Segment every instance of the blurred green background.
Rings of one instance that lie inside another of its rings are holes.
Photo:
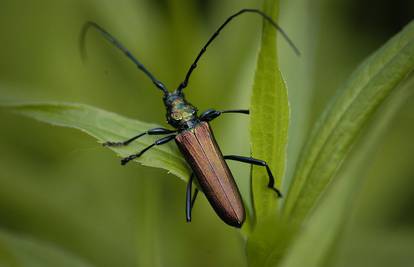
[[[133,164],[123,168],[113,153],[97,144],[93,139],[77,131],[54,127],[1,111],[0,166],[0,227],[5,231],[47,242],[96,266],[245,266],[244,243],[238,231],[222,224],[203,196],[198,199],[191,224],[184,223],[185,183],[161,170],[148,168]],[[20,0],[2,0],[0,4],[0,100],[4,102],[16,100],[47,100],[85,103],[141,120],[165,125],[165,116],[160,93],[128,60],[95,32],[91,31],[87,38],[88,60],[83,64],[79,51],[79,34],[85,21],[92,20],[100,24],[119,39],[171,90],[181,82],[190,64],[208,37],[228,15],[244,7],[261,7],[261,1],[235,0],[220,1],[216,0],[123,0],[119,1],[99,0],[24,1]],[[298,59],[282,40],[280,46],[281,67],[287,81],[292,114],[289,147],[288,175],[282,187],[286,191],[297,156],[311,126],[341,83],[346,79],[357,64],[414,18],[414,2],[405,0],[386,1],[328,0],[310,1],[282,1],[280,23],[304,54]],[[414,204],[414,122],[414,107],[412,94],[398,112],[367,169],[367,179],[378,179],[378,187],[361,189],[366,193],[359,203],[360,216],[355,215],[353,233],[368,233],[364,230],[388,227],[404,230],[401,238],[414,235],[414,213],[408,208]],[[186,91],[187,98],[201,110],[209,109],[247,108],[261,28],[261,19],[247,15],[231,25],[210,48],[199,64]],[[229,115],[213,122],[217,139],[225,153],[248,155],[248,118]],[[369,253],[358,255],[353,249],[358,235],[349,234],[339,255],[345,263],[349,256],[358,256],[362,263]],[[248,169],[231,164],[244,197],[248,200]],[[402,196],[392,203],[388,198]]]

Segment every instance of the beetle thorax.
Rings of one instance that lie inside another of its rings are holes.
[[[187,102],[182,94],[177,94],[171,93],[173,94],[168,95],[164,100],[167,110],[167,122],[174,127],[181,130],[187,129],[193,127],[198,120],[197,117],[197,110],[194,106]]]

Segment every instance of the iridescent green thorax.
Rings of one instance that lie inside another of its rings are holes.
[[[174,127],[180,130],[188,129],[194,127],[198,123],[197,110],[195,107],[185,100],[184,95],[179,93],[174,92],[167,95],[164,99],[164,104],[166,105],[167,111],[166,118],[167,116],[167,122]]]

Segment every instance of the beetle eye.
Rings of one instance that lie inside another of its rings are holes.
[[[173,112],[171,116],[174,120],[181,120],[182,118],[181,113],[177,112]]]

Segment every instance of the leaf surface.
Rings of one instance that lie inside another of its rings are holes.
[[[18,113],[52,125],[74,128],[80,130],[94,137],[101,143],[108,141],[124,141],[138,134],[159,126],[123,117],[117,114],[83,104],[63,103],[24,103],[22,104],[8,104],[6,107]],[[155,146],[141,157],[135,160],[143,165],[165,169],[185,181],[187,181],[189,176],[189,170],[184,160],[173,141],[171,143],[160,146]],[[125,157],[134,154],[153,143],[157,137],[144,136],[124,147],[110,147],[118,156]]]
[[[251,124],[250,129],[252,157],[263,160],[267,162],[276,180],[275,186],[280,189],[282,180],[284,176],[286,163],[286,152],[290,114],[287,89],[278,66],[277,45],[277,33],[274,27],[268,23],[264,22],[261,44],[258,57],[251,101]],[[254,209],[254,220],[251,232],[248,236],[247,251],[249,266],[268,266],[278,260],[284,244],[278,242],[287,231],[282,231],[283,227],[278,220],[279,200],[275,191],[268,189],[268,176],[265,167],[254,166],[252,173],[252,190]],[[268,0],[264,2],[263,11],[277,21],[279,10],[279,1]]]

